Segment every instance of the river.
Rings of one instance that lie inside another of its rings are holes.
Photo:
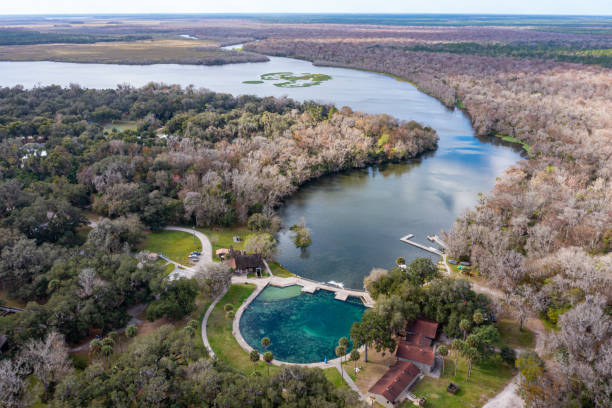
[[[520,149],[492,138],[476,138],[467,117],[459,110],[449,110],[433,98],[421,92],[410,84],[381,74],[349,69],[313,66],[310,62],[288,58],[270,57],[270,62],[208,66],[165,64],[147,66],[42,62],[0,62],[0,86],[22,85],[27,88],[52,84],[67,86],[73,83],[87,88],[112,88],[120,84],[143,86],[151,81],[207,88],[214,91],[235,94],[254,94],[260,96],[287,96],[301,101],[310,100],[344,106],[370,113],[386,113],[403,120],[414,120],[435,128],[441,138],[437,151],[407,163],[352,171],[325,177],[306,184],[278,211],[288,227],[303,217],[311,231],[313,244],[305,250],[294,248],[289,230],[279,233],[278,261],[296,274],[321,281],[335,281],[352,288],[361,288],[363,279],[373,267],[391,267],[397,257],[402,256],[409,260],[421,256],[437,257],[398,241],[400,237],[412,232],[417,242],[428,243],[425,236],[449,227],[459,214],[476,203],[478,193],[490,191],[496,178],[507,168],[521,159]],[[317,73],[330,75],[332,79],[316,86],[296,88],[280,88],[269,81],[259,84],[246,84],[242,82],[260,80],[260,75],[274,72]]]

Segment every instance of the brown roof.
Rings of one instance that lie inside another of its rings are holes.
[[[399,343],[396,355],[396,357],[417,362],[433,366],[435,359],[434,350],[430,347],[423,347],[412,344],[404,340]]]
[[[236,255],[234,256],[236,268],[238,270],[243,270],[251,268],[264,268],[263,262],[262,258],[260,254],[247,254],[245,255]]]
[[[408,334],[406,337],[406,342],[420,347],[431,347],[433,342],[434,341],[430,338],[425,336],[412,334]]]
[[[397,398],[413,381],[419,374],[420,370],[413,363],[405,361],[397,361],[369,390],[370,393],[383,395],[389,401],[394,402]]]
[[[439,325],[437,322],[427,319],[419,318],[406,327],[406,332],[413,334],[417,336],[424,336],[432,339],[436,338]]]

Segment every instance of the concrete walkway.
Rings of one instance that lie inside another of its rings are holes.
[[[344,380],[347,384],[353,391],[357,392],[361,399],[365,402],[369,402],[365,395],[363,395],[350,376],[344,369],[339,361],[336,363],[334,363],[334,367],[339,371]]]
[[[298,276],[293,277],[286,278],[278,277],[273,277],[270,281],[270,285],[280,287],[286,287],[295,285],[302,286],[302,292],[313,293],[319,290],[327,290],[335,293],[335,299],[346,301],[348,297],[355,297],[360,299],[366,307],[373,307],[375,302],[367,291],[363,291],[347,289],[303,278]]]
[[[242,304],[236,312],[235,317],[233,321],[232,332],[241,347],[249,354],[253,349],[244,339],[239,329],[240,319],[244,311],[248,306],[266,286],[270,285],[284,287],[295,285],[300,285],[301,278],[294,277],[290,278],[273,277],[269,278],[250,278],[242,276],[234,276],[232,279],[232,284],[242,284],[246,283],[253,284],[257,287],[252,293]],[[271,362],[275,365],[292,365],[310,367],[328,368],[340,363],[341,357],[326,362],[306,363],[291,363],[275,360]],[[339,291],[340,288],[329,287]],[[348,358],[349,354],[344,357]]]
[[[232,333],[245,352],[250,353],[253,349],[244,339],[240,331],[239,326],[240,319],[247,306],[269,285],[272,278],[263,279],[259,278],[233,277],[232,284],[244,284],[246,283],[253,284],[257,287],[242,304],[236,312],[235,316],[232,323]],[[336,358],[325,363],[323,362],[303,364],[285,362],[274,359],[271,363],[277,366],[289,365],[292,366],[300,366],[325,369],[334,367],[333,368],[337,369],[350,388],[357,393],[364,402],[369,402],[361,392],[349,375],[343,368],[341,362],[341,358]],[[202,321],[202,328],[201,332],[203,343],[208,350],[211,358],[216,357],[207,337],[207,322],[213,310],[218,303],[228,291],[226,290],[216,298],[207,310]],[[345,358],[349,359],[349,353]]]
[[[207,323],[210,316],[214,308],[220,300],[224,297],[227,292],[229,288],[226,288],[211,304],[207,310],[204,316],[202,321],[201,332],[202,339],[204,345],[207,349],[211,358],[215,358],[216,357],[207,337]]]

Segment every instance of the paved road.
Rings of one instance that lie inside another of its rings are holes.
[[[179,231],[191,234],[195,234],[201,243],[201,254],[198,262],[194,266],[190,267],[183,265],[181,265],[173,261],[171,262],[181,266],[185,269],[179,269],[174,272],[176,277],[184,277],[191,278],[198,269],[203,266],[213,262],[212,253],[212,246],[207,236],[199,231],[189,228],[170,226],[165,228],[165,230]]]

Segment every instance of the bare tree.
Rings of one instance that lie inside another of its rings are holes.
[[[196,271],[194,277],[202,287],[206,290],[210,297],[215,297],[222,293],[227,287],[228,289],[231,279],[232,273],[232,269],[224,263],[210,263],[204,265]]]
[[[369,274],[369,275],[364,278],[364,286],[367,290],[370,285],[375,282],[382,277],[388,275],[389,271],[385,269],[381,268],[373,268]]]
[[[86,298],[91,296],[96,288],[102,286],[104,283],[104,281],[98,277],[97,272],[92,268],[83,268],[79,274],[78,278],[79,286],[80,284],[79,297]]]
[[[612,375],[612,358],[610,354],[612,326],[612,318],[605,312],[606,300],[602,297],[587,296],[583,302],[561,316],[559,324],[561,330],[555,335],[556,345],[567,351],[567,362],[562,366],[568,376],[577,375],[591,392],[591,394],[600,407],[606,406],[612,386],[601,379],[609,379]]]
[[[44,340],[31,340],[27,343],[22,351],[21,355],[25,364],[30,367],[43,386],[45,401],[51,394],[56,384],[60,381],[67,375],[71,373],[73,369],[68,356],[68,350],[66,346],[62,335],[54,331],[48,334]]]
[[[531,303],[535,294],[534,288],[528,285],[521,285],[516,291],[517,294],[510,297],[508,303],[508,304],[519,322],[521,331],[523,330],[525,321],[527,320],[532,312],[532,308]]]
[[[28,395],[26,388],[25,374],[23,368],[23,362],[20,356],[19,356],[13,360],[9,359],[0,360],[0,407],[7,408],[19,408],[29,406]]]

